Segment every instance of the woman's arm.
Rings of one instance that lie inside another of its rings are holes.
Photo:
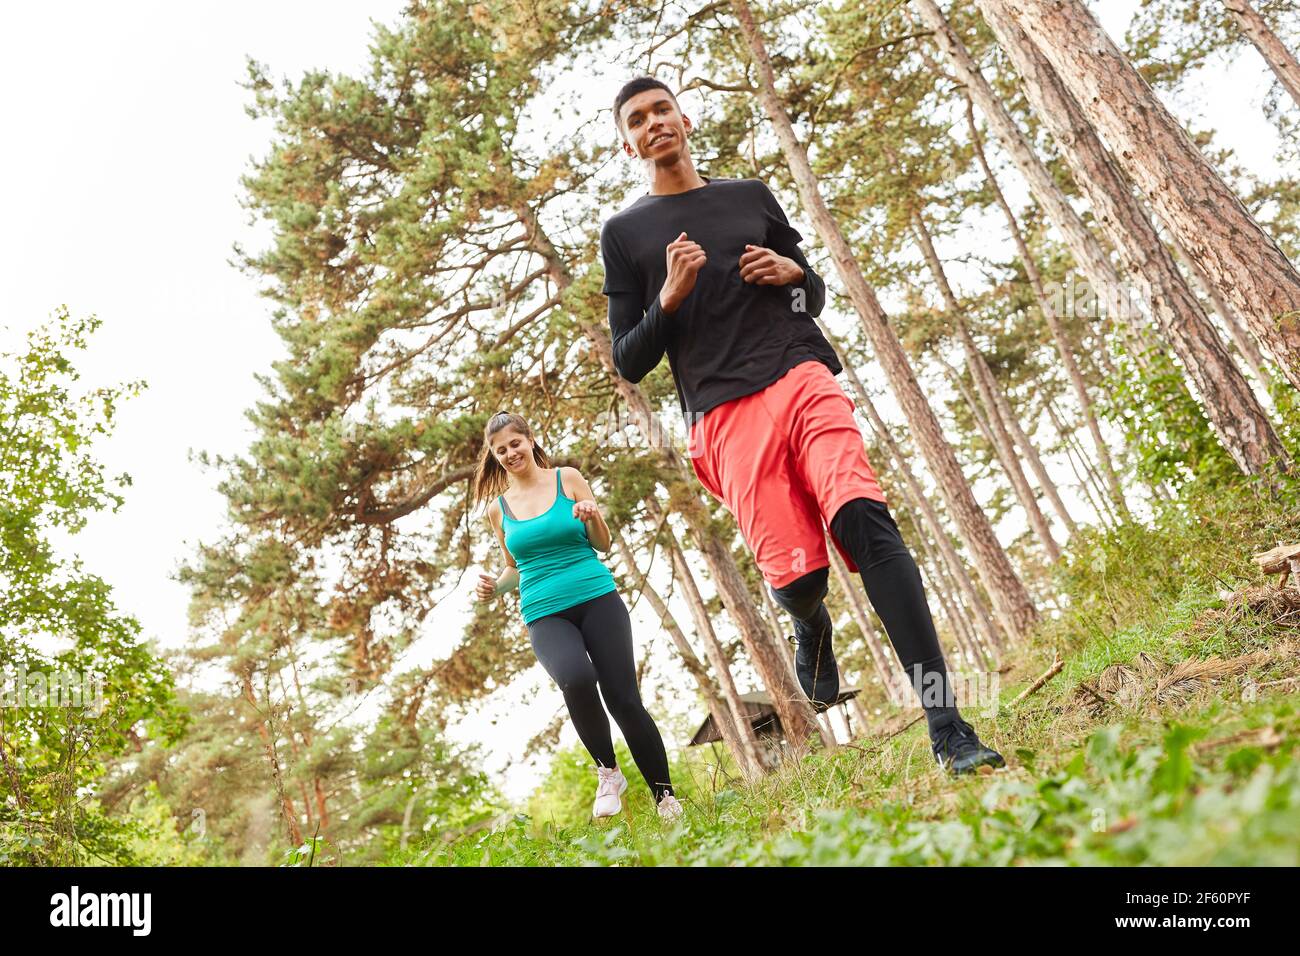
[[[573,508],[573,516],[584,522],[590,542],[597,551],[609,552],[612,545],[612,537],[587,482],[576,468],[565,466],[561,470],[561,482],[568,481],[568,487],[575,501]]]
[[[498,577],[493,597],[500,595],[517,587],[519,583],[519,575],[515,561],[506,546],[503,528],[501,523],[499,506],[495,501],[489,506],[488,521],[490,526],[497,537],[506,567]]]

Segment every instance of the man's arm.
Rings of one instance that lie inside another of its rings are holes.
[[[805,309],[811,316],[816,317],[820,315],[824,307],[826,296],[825,283],[821,276],[811,267],[802,253],[797,246],[791,245],[787,251],[775,246],[772,248],[794,261],[804,270],[804,279],[793,287],[805,289]]]
[[[663,309],[658,296],[648,310],[643,310],[639,292],[608,292],[608,318],[612,335],[613,361],[620,376],[632,383],[638,383],[658,365],[666,352],[670,319]]]
[[[613,359],[619,375],[632,383],[639,382],[660,363],[666,351],[672,319],[669,315],[680,307],[680,298],[666,303],[665,295],[670,294],[667,282],[647,311],[642,305],[642,281],[612,230],[607,225],[601,231],[600,244],[605,270],[605,280],[602,291],[608,298],[608,317],[612,338]]]
[[[824,280],[810,265],[797,244],[803,240],[802,235],[790,225],[783,210],[766,184],[759,180],[764,208],[772,218],[767,247],[798,264],[804,273],[804,279],[793,287],[802,289],[806,292],[805,311],[815,317],[819,316],[824,308],[826,293]]]

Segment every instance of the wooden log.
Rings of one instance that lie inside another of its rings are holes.
[[[1300,544],[1289,544],[1287,545],[1280,545],[1268,551],[1255,555],[1253,559],[1265,574],[1288,572],[1292,570],[1292,560],[1300,557]]]

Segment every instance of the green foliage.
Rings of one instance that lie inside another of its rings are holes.
[[[1300,514],[1241,480],[1231,486],[1185,485],[1183,498],[1157,506],[1150,523],[1128,522],[1111,529],[1084,527],[1073,537],[1064,559],[1056,568],[1057,587],[1067,606],[1045,633],[1076,654],[1085,654],[1088,648],[1114,648],[1123,643],[1129,656],[1146,643],[1165,644],[1187,628],[1198,611],[1216,599],[1220,590],[1234,590],[1258,580],[1258,572],[1251,555],[1300,536]]]
[[[197,866],[215,862],[207,855],[212,845],[205,842],[205,833],[201,818],[194,820],[183,830],[179,829],[175,814],[155,783],[150,782],[141,793],[132,799],[125,819],[136,828],[130,840],[130,850],[136,866]]]
[[[835,789],[833,778],[822,793],[826,807],[810,809],[799,823],[786,818],[774,829],[749,804],[762,795],[721,791],[703,808],[692,808],[685,828],[662,828],[646,814],[604,825],[545,827],[539,835],[527,816],[515,815],[488,832],[427,852],[422,862],[444,865],[809,865],[820,866],[1069,864],[1074,865],[1295,865],[1300,862],[1300,768],[1289,751],[1268,754],[1257,748],[1239,748],[1218,766],[1193,761],[1189,743],[1209,733],[1206,727],[1173,725],[1160,742],[1125,744],[1120,726],[1101,727],[1089,736],[1070,760],[1038,777],[1027,771],[1004,774],[986,783],[947,784],[958,798],[956,810],[943,814],[928,812],[907,795],[867,804],[849,788]],[[1297,725],[1295,712],[1283,706],[1273,718],[1292,729]],[[788,778],[780,794],[788,800],[803,796]],[[851,775],[859,756],[840,757]],[[912,787],[934,785],[922,776]]]
[[[1156,87],[1178,88],[1190,73],[1214,57],[1225,57],[1250,46],[1250,41],[1221,0],[1141,0],[1137,13],[1124,38],[1129,54],[1146,80]],[[1252,5],[1272,30],[1284,39],[1284,44],[1293,49],[1296,36],[1296,0],[1251,0]]]
[[[1117,334],[1110,339],[1116,366],[1115,375],[1107,376],[1098,392],[1097,413],[1118,427],[1123,435],[1127,448],[1136,456],[1135,477],[1149,484],[1165,482],[1175,489],[1192,480],[1222,486],[1242,477],[1238,467],[1212,432],[1208,419],[1189,391],[1183,374],[1163,350],[1150,343],[1144,346],[1146,370]]]
[[[107,583],[57,553],[49,537],[55,528],[74,535],[95,511],[116,511],[130,477],[107,478],[92,452],[95,439],[110,432],[118,402],[141,389],[141,383],[74,394],[72,387],[79,377],[72,353],[83,350],[100,321],[92,317],[76,319],[60,308],[51,320],[28,335],[24,353],[0,355],[0,691],[14,697],[0,711],[0,768],[4,797],[0,805],[0,862],[57,865],[134,861],[143,822],[110,818],[87,793],[104,772],[104,762],[149,738],[172,742],[184,731],[184,715],[175,705],[172,676],[140,636],[140,623],[117,610]]]

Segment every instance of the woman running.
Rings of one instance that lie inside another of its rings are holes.
[[[495,496],[488,509],[488,521],[501,546],[506,567],[497,578],[481,573],[475,594],[483,602],[519,586],[522,612],[536,656],[561,690],[580,739],[597,764],[598,785],[592,813],[596,818],[617,815],[628,782],[617,766],[608,720],[601,698],[621,730],[637,766],[651,788],[661,819],[674,820],[684,813],[670,782],[666,751],[658,729],[643,704],[637,684],[630,616],[611,573],[594,550],[609,551],[612,537],[584,477],[574,467],[554,467],[522,416],[500,411],[486,424],[484,453],[475,480],[475,502]]]

